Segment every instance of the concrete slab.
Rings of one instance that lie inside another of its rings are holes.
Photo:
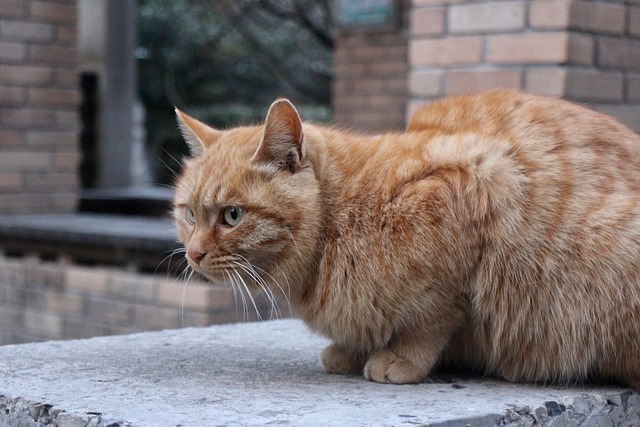
[[[318,354],[328,342],[311,333],[296,319],[269,322],[227,325],[60,342],[50,342],[0,347],[0,426],[197,426],[238,425],[245,426],[275,424],[314,426],[332,425],[337,426],[391,425],[396,426],[527,426],[531,425],[576,426],[640,426],[640,398],[637,392],[618,388],[571,387],[565,388],[510,384],[486,379],[453,379],[447,382],[397,386],[371,383],[358,376],[325,375],[318,363]]]

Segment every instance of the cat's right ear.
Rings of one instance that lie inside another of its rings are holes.
[[[221,132],[210,127],[196,119],[193,118],[184,113],[177,108],[175,108],[178,124],[184,139],[189,147],[190,152],[193,157],[197,157],[203,154],[206,148],[220,136]]]

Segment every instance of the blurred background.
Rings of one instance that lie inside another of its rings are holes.
[[[266,318],[273,315],[262,300],[257,310],[246,310],[229,289],[192,279],[185,287],[184,264],[169,215],[173,180],[188,149],[178,134],[173,106],[213,126],[223,128],[261,122],[271,102],[279,96],[291,98],[305,120],[334,124],[369,133],[402,129],[413,112],[423,103],[444,96],[506,87],[570,99],[618,118],[636,131],[640,130],[640,1],[595,0],[81,0],[0,0],[0,344],[51,339],[61,339]]]

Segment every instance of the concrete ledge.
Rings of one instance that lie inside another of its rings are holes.
[[[617,388],[560,388],[513,384],[481,379],[452,379],[447,382],[397,386],[371,383],[358,376],[325,375],[318,363],[318,354],[328,342],[310,333],[297,319],[268,322],[217,326],[60,342],[50,342],[0,347],[0,426],[170,426],[291,424],[308,426],[335,425],[354,426],[359,425],[500,426],[637,426],[640,422],[640,396],[634,391]]]
[[[167,267],[161,264],[166,255],[180,246],[177,242],[175,227],[172,220],[164,218],[83,213],[62,215],[26,215],[0,216],[0,250],[10,253],[24,254],[35,253],[48,258],[67,257],[80,262],[127,265],[133,263],[141,269],[153,270]]]

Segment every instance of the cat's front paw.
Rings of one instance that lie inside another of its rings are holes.
[[[332,344],[323,350],[321,354],[321,362],[326,371],[330,373],[344,374],[351,373],[357,373],[361,372],[364,364],[363,358],[348,353],[336,344]]]
[[[388,350],[381,350],[372,354],[364,367],[364,375],[366,379],[380,383],[403,384],[420,382],[426,377],[426,373],[421,370],[408,360],[401,358],[394,353]]]

